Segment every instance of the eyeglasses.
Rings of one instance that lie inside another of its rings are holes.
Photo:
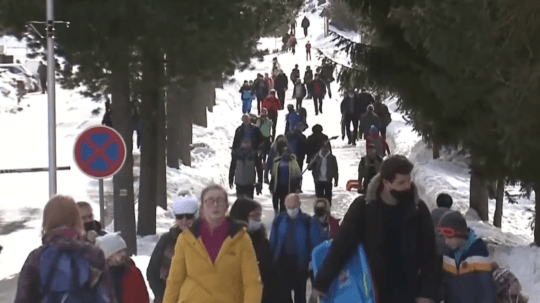
[[[194,214],[179,214],[175,215],[175,216],[177,220],[181,220],[185,218],[189,220],[192,220],[194,218]]]
[[[221,206],[226,204],[227,202],[225,198],[219,198],[215,199],[207,199],[203,201],[204,204],[209,205],[221,205]]]

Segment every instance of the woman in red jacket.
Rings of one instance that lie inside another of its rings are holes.
[[[271,120],[273,123],[273,134],[277,133],[276,132],[276,130],[278,115],[278,111],[281,110],[281,104],[279,100],[276,96],[276,91],[275,89],[271,89],[268,97],[264,99],[264,100],[262,104],[262,108],[266,108],[268,112],[268,116]]]
[[[103,250],[106,259],[109,267],[112,283],[116,297],[118,303],[150,303],[149,296],[145,282],[141,272],[136,266],[134,262],[127,256],[126,249],[127,247],[125,242],[122,238],[119,233],[113,233],[97,238],[96,245]]]
[[[331,239],[335,237],[339,230],[340,225],[340,220],[333,217],[330,210],[331,207],[329,201],[325,198],[317,198],[314,205],[314,213],[315,213],[314,217],[318,219],[323,229],[327,234],[327,238]]]

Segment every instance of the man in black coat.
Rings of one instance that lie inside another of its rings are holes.
[[[379,303],[433,303],[437,296],[438,286],[436,282],[436,260],[435,233],[429,210],[423,201],[418,196],[417,190],[411,179],[413,164],[401,154],[387,157],[382,165],[380,174],[373,178],[368,187],[366,196],[361,196],[352,203],[343,220],[338,234],[334,239],[328,254],[314,280],[312,296],[317,297],[327,292],[331,284],[338,276],[352,254],[356,252],[359,243],[363,243]]]
[[[256,94],[257,102],[257,107],[258,115],[260,115],[261,105],[263,100],[267,97],[269,93],[269,89],[267,84],[265,80],[264,79],[263,75],[259,74],[258,73],[257,78],[254,82],[255,96]]]
[[[232,154],[241,147],[241,144],[244,138],[251,140],[253,150],[258,150],[262,142],[262,134],[259,128],[252,124],[251,123],[251,118],[247,115],[242,115],[242,125],[236,129],[234,139],[233,138]]]
[[[367,112],[367,107],[375,102],[375,101],[372,95],[366,92],[366,91],[363,87],[360,94],[358,94],[358,98],[359,110],[358,115],[359,113],[359,117]]]
[[[308,29],[310,25],[310,23],[309,19],[305,16],[301,23],[301,26],[304,30],[305,37],[307,37],[308,33]]]
[[[45,94],[47,90],[47,65],[44,64],[43,61],[40,61],[38,68],[38,73],[42,90],[42,94]]]
[[[356,113],[357,111],[357,104],[354,92],[350,90],[345,96],[341,104],[341,111],[344,127],[345,127],[349,145],[356,145],[356,141],[358,129],[358,124],[359,120]],[[352,122],[353,128],[352,134],[350,126]]]
[[[284,108],[285,98],[285,92],[288,88],[288,79],[287,77],[281,69],[275,80],[275,83],[274,87],[277,93],[278,98],[281,104],[281,108],[283,109]]]
[[[321,125],[317,124],[312,127],[312,134],[307,139],[306,143],[306,147],[307,163],[309,164],[316,155],[321,149],[324,144],[328,142],[329,139],[327,135],[323,134],[323,129]]]

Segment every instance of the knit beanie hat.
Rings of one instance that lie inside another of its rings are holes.
[[[496,268],[493,273],[493,278],[496,289],[497,294],[504,293],[502,294],[509,295],[507,293],[512,285],[516,282],[518,286],[519,285],[517,290],[521,291],[521,286],[516,276],[506,268]],[[517,293],[513,295],[520,294]]]
[[[243,197],[237,199],[231,208],[229,215],[230,218],[239,221],[248,222],[249,213],[257,209],[261,209],[261,205],[257,202],[253,200],[248,198]]]
[[[372,125],[370,129],[370,133],[377,133],[379,132],[378,128],[374,125]]]
[[[121,236],[119,232],[117,233],[110,233],[104,236],[98,237],[96,240],[96,246],[103,250],[106,259],[107,259],[116,253],[122,250],[127,248],[126,242],[124,240]]]
[[[197,213],[198,209],[198,204],[196,199],[192,197],[186,196],[178,196],[175,201],[173,205],[173,211],[174,215],[183,214],[193,214]]]
[[[440,233],[444,236],[449,238],[456,237],[465,238],[468,234],[468,228],[467,223],[463,215],[458,211],[450,211],[443,215],[438,224],[438,228]],[[449,229],[449,232],[445,231]]]

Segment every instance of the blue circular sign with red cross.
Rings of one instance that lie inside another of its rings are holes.
[[[110,177],[117,173],[122,167],[126,159],[126,146],[124,141],[120,134],[115,130],[107,126],[98,125],[87,129],[79,135],[75,142],[74,151],[74,155],[75,161],[80,170],[87,175],[94,178],[102,179]]]

